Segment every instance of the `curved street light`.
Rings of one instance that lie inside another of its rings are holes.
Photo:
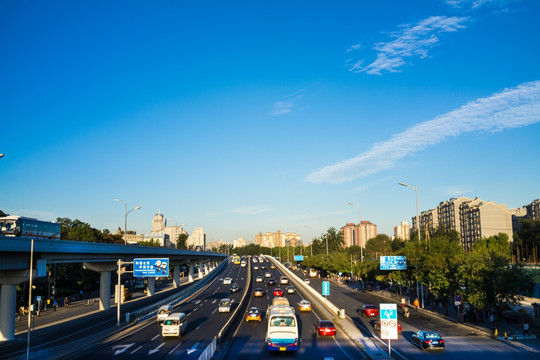
[[[413,186],[406,184],[407,183],[398,182],[399,185],[411,188],[411,189],[415,190],[416,196],[416,203],[417,221],[418,239],[419,244],[420,242],[420,236],[421,238],[420,229],[420,220],[419,213],[418,196],[418,192],[417,185]],[[422,308],[424,308],[423,289],[423,283],[421,286],[421,293]],[[419,291],[418,278],[417,281],[417,299],[419,296]]]
[[[136,210],[141,209],[141,206],[138,206],[128,211],[127,208],[127,204],[123,200],[116,198],[115,197],[114,201],[121,202],[123,202],[125,207],[125,220],[124,233],[124,237],[125,245],[127,245],[127,217],[130,212]]]
[[[358,208],[359,214],[359,225],[358,238],[358,242],[361,249],[361,261],[365,260],[364,259],[363,254],[363,247],[361,243],[361,228],[362,230],[361,222],[360,209],[360,205],[353,203],[349,202],[348,205],[354,206]],[[367,240],[367,226],[366,228],[366,242]]]

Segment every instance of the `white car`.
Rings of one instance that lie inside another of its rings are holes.
[[[266,278],[271,278],[272,276],[273,275],[269,272],[265,273],[265,275]]]
[[[257,276],[255,280],[255,282],[260,283],[264,282],[263,281],[263,277],[261,276]]]
[[[223,284],[226,285],[231,285],[232,283],[232,278],[228,277],[226,277],[225,279],[224,277]]]
[[[307,284],[310,284],[310,280],[307,278],[305,280],[304,278],[304,282]]]

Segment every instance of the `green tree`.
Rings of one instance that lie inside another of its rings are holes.
[[[142,246],[157,247],[161,247],[161,243],[159,240],[149,239],[151,240],[139,241],[138,244]]]
[[[374,238],[368,240],[366,244],[366,248],[365,256],[370,259],[374,259],[379,262],[379,257],[389,255],[392,253],[392,241],[387,235],[383,234],[379,234]]]
[[[479,308],[499,308],[505,311],[523,299],[523,295],[531,292],[534,286],[533,280],[529,274],[525,272],[520,265],[510,265],[510,252],[507,234],[499,234],[499,235],[479,240],[473,247],[471,252],[466,256],[464,261],[458,269],[461,289],[472,304]]]
[[[176,243],[176,248],[179,249],[187,249],[187,245],[188,235],[184,233],[182,233],[178,235]]]

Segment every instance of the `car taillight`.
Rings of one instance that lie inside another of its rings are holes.
[[[444,344],[444,340],[441,339],[439,342],[442,344]]]
[[[292,345],[296,345],[294,346],[298,345],[298,338],[295,338],[294,344]]]

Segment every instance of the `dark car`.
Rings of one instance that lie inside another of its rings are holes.
[[[379,315],[379,311],[377,307],[375,305],[369,304],[365,304],[367,305],[363,305],[360,309],[360,314],[363,316],[370,317],[377,316]]]
[[[428,349],[437,349],[444,350],[445,344],[444,340],[441,337],[437,332],[429,331],[420,331],[412,335],[412,344],[418,346],[421,350]]]
[[[328,320],[320,320],[314,324],[314,328],[316,336],[335,336],[336,334],[336,329],[332,321]]]
[[[240,289],[238,284],[237,283],[233,283],[230,288],[230,292],[236,292]]]
[[[271,278],[267,280],[267,285],[271,286],[276,285],[276,280],[272,278]]]

